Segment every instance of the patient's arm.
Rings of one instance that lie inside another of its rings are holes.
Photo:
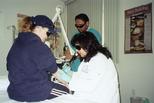
[[[60,77],[60,69],[58,69],[57,72],[56,71],[53,75],[53,78],[55,78],[57,82],[67,87],[68,87],[68,82],[64,80],[63,81]]]

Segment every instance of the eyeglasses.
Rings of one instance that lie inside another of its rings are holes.
[[[77,50],[81,50],[81,47],[79,45],[75,45],[75,47]]]
[[[75,27],[77,28],[81,28],[86,24],[79,25],[75,24]]]

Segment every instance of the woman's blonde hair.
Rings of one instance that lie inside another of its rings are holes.
[[[23,18],[19,23],[19,32],[30,32],[34,29],[33,28],[31,17],[27,16]]]

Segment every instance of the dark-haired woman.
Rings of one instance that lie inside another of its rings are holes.
[[[78,72],[74,72],[73,76],[69,84],[70,89],[75,92],[73,96],[84,100],[92,101],[95,103],[119,103],[119,95],[118,78],[116,69],[114,64],[112,60],[111,54],[108,49],[102,46],[91,32],[82,32],[84,33],[80,33],[74,36],[71,41],[71,44],[75,47],[78,54],[82,60],[81,64],[79,66]]]

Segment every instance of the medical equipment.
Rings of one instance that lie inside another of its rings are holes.
[[[75,53],[70,44],[65,30],[62,20],[60,15],[62,11],[62,6],[57,6],[56,9],[56,13],[52,20],[53,22],[53,23],[58,19],[60,23],[60,25],[64,39],[66,43],[66,44],[69,48],[71,55],[75,55],[73,54]]]

